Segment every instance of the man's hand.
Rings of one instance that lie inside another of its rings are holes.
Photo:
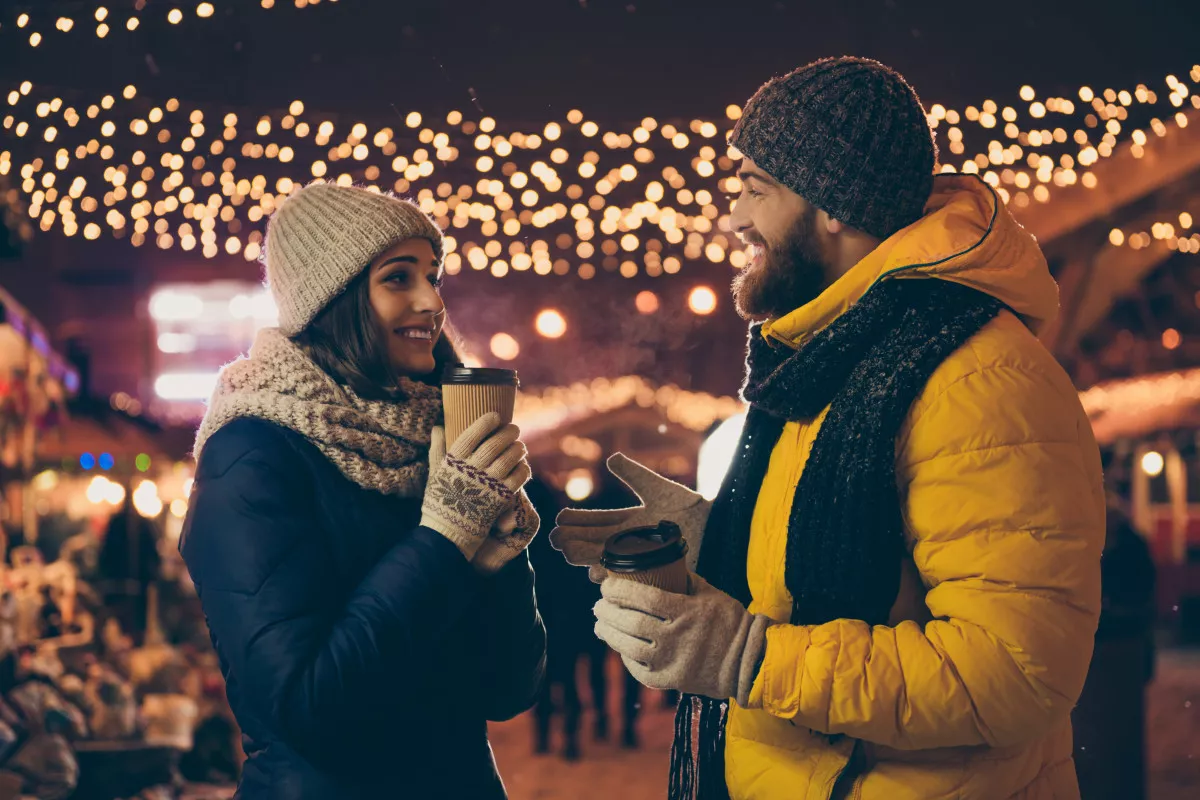
[[[628,670],[641,683],[654,689],[671,689],[718,699],[734,698],[745,708],[766,647],[766,630],[772,621],[764,615],[751,615],[736,599],[718,590],[693,573],[690,595],[675,594],[626,579],[612,578],[601,583],[603,599],[593,608],[597,619],[595,634],[620,654]]]
[[[589,567],[589,577],[598,584],[604,579],[606,572],[599,564],[605,541],[614,534],[637,527],[657,525],[661,520],[669,520],[678,524],[688,547],[687,562],[689,569],[694,569],[712,503],[699,494],[656,473],[621,453],[617,453],[608,459],[607,465],[611,473],[635,493],[642,505],[629,508],[605,510],[564,509],[557,517],[557,526],[550,536],[550,545],[562,552],[569,564]]]

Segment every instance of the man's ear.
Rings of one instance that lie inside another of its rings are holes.
[[[832,235],[836,235],[842,232],[846,228],[841,222],[833,218],[823,209],[818,209],[817,216],[818,224],[822,226],[826,232]]]

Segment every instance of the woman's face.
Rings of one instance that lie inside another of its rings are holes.
[[[369,267],[369,300],[376,321],[386,342],[389,361],[396,374],[415,378],[429,374],[435,369],[434,346],[442,331],[445,307],[440,296],[442,269],[429,241],[421,237],[397,242],[375,259]]]

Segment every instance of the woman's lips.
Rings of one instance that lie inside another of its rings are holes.
[[[394,330],[395,335],[405,343],[417,346],[432,347],[437,337],[438,333],[438,329],[422,326],[399,328]]]
[[[431,341],[433,337],[433,331],[429,329],[408,328],[400,330],[396,332],[403,338]]]

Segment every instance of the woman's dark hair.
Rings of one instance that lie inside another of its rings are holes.
[[[347,386],[363,399],[384,400],[405,399],[399,388],[399,375],[391,368],[383,333],[373,322],[373,314],[370,304],[368,270],[364,270],[310,324],[292,340],[324,371],[341,384]],[[416,376],[417,380],[432,385],[439,385],[442,372],[446,367],[463,363],[454,344],[455,334],[447,320],[433,349],[435,369],[427,376]]]

